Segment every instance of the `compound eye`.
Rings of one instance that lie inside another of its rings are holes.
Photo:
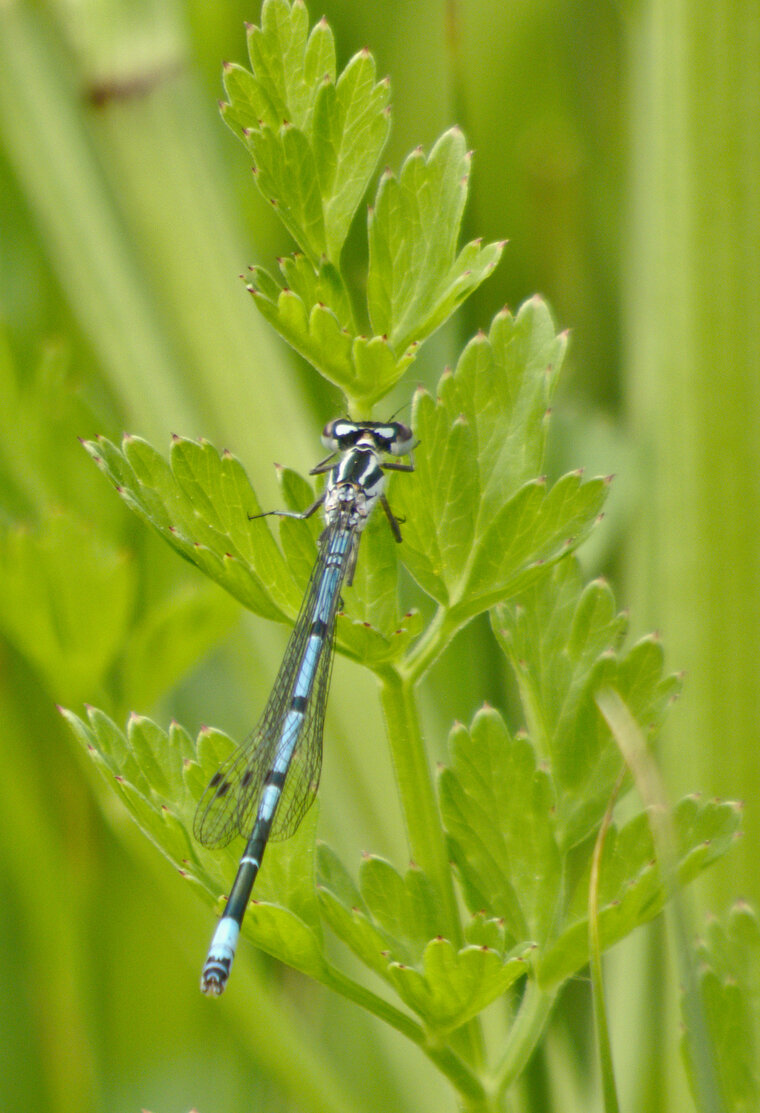
[[[336,448],[337,446],[334,435],[334,428],[336,424],[336,420],[334,420],[327,423],[322,431],[321,440],[324,446],[330,448]]]
[[[414,435],[411,428],[400,422],[394,422],[389,424],[388,452],[395,455],[405,455],[414,447]]]
[[[322,442],[326,447],[336,450],[352,446],[356,441],[360,431],[354,423],[344,418],[339,418],[328,422],[322,433]]]

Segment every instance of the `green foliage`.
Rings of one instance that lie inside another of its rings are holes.
[[[357,324],[347,282],[341,272],[341,253],[353,218],[378,162],[389,129],[388,82],[375,83],[375,63],[366,49],[353,57],[337,80],[333,36],[324,19],[308,35],[308,14],[300,0],[265,0],[261,27],[248,27],[248,47],[252,72],[230,63],[225,68],[224,118],[253,155],[255,182],[303,252],[280,261],[281,279],[256,266],[250,289],[262,314],[319,372],[345,392],[351,413],[362,414],[393,387],[414,359],[421,342],[436,330],[497,265],[503,245],[470,243],[457,254],[457,241],[466,198],[470,160],[461,131],[453,128],[436,143],[427,159],[419,148],[406,161],[397,180],[389,169],[383,174],[370,216],[366,319],[373,330],[368,337]]]
[[[318,906],[314,892],[315,820],[304,823],[291,844],[270,848],[254,904],[242,930],[258,947],[327,985],[336,984],[322,935],[320,913],[333,931],[371,971],[383,977],[429,1029],[443,1034],[464,1024],[528,971],[546,989],[574,974],[588,960],[588,887],[592,844],[587,840],[580,849],[562,848],[562,779],[538,768],[535,750],[526,736],[512,736],[499,713],[484,708],[470,727],[455,726],[451,738],[452,763],[440,776],[441,814],[472,921],[465,925],[465,945],[458,948],[445,938],[446,916],[439,892],[426,874],[415,865],[402,877],[389,862],[373,856],[363,860],[357,886],[332,850],[322,845],[317,852]],[[196,844],[191,833],[193,810],[206,782],[233,747],[230,738],[205,728],[195,744],[177,723],[167,733],[145,718],[133,716],[124,735],[104,713],[90,708],[86,721],[65,711],[74,730],[144,832],[183,874],[216,898],[235,869],[235,849],[211,852]],[[600,897],[601,938],[607,947],[659,913],[666,897],[645,812],[608,831],[601,868]],[[687,797],[672,810],[678,884],[685,884],[732,844],[740,818],[736,806]],[[603,745],[615,751],[609,733]]]
[[[648,722],[672,688],[671,680],[662,680],[662,657],[644,673],[638,666],[639,646],[618,655],[607,637],[600,637],[595,609],[587,606],[586,594],[573,561],[565,561],[541,583],[498,612],[495,621],[513,620],[517,626],[528,612],[541,616],[540,597],[563,596],[563,623],[556,622],[543,639],[524,640],[513,666],[521,684],[529,732],[539,726],[541,734],[512,737],[500,714],[490,709],[478,714],[470,731],[458,725],[451,735],[452,765],[440,777],[441,810],[468,907],[502,919],[513,940],[532,939],[540,946],[533,960],[539,982],[547,987],[571,975],[588,960],[588,888],[593,844],[592,839],[621,768],[621,758],[608,728],[591,703],[600,672],[626,678],[635,672],[643,722]],[[660,911],[666,891],[656,859],[645,812],[609,831],[602,860],[599,901],[602,939],[608,946]],[[685,883],[732,843],[739,821],[739,810],[731,804],[704,803],[688,796],[673,810],[679,883]],[[583,830],[578,827],[577,784],[585,775],[587,761],[604,780],[601,794],[594,783],[587,786]],[[555,675],[551,699],[535,700],[545,660],[574,665]],[[559,760],[563,732],[573,733],[584,715],[592,728],[575,739],[573,764]],[[572,661],[569,651],[583,643],[587,650]],[[551,732],[552,710],[565,712]],[[502,635],[514,652],[509,630]],[[597,643],[588,651],[594,633]]]
[[[52,691],[60,683],[66,691],[83,699],[98,683],[117,655],[133,603],[135,586],[125,553],[102,541],[82,524],[60,513],[35,530],[21,525],[0,531],[0,576],[7,589],[0,597],[0,623],[11,641],[43,672]],[[82,622],[82,615],[91,611],[98,614],[98,622],[91,626]]]
[[[171,466],[146,442],[134,436],[125,436],[121,452],[105,438],[84,444],[98,465],[108,475],[129,507],[154,526],[169,544],[258,615],[281,620],[297,612],[297,592],[271,539],[264,528],[255,544],[249,516],[261,512],[256,497],[240,463],[230,453],[219,454],[208,442],[197,443],[176,437],[172,443]]]
[[[228,452],[219,453],[211,444],[174,437],[169,464],[143,439],[127,435],[120,450],[104,437],[84,445],[130,508],[154,528],[178,552],[258,616],[288,623],[295,617],[316,555],[315,527],[283,519],[279,528],[283,551],[279,550],[264,519],[249,520],[262,509],[240,462]],[[346,597],[357,600],[353,619],[342,615],[338,624],[339,641],[349,656],[373,665],[398,659],[420,628],[419,615],[400,616],[395,600],[395,543],[374,522],[370,528],[366,547],[369,551],[353,589],[346,589]],[[303,509],[315,497],[306,480],[284,471],[280,474],[288,503]],[[393,601],[389,606],[389,580],[394,592]],[[371,618],[382,625],[369,625]]]
[[[355,583],[346,589],[337,647],[379,676],[413,865],[403,874],[380,856],[365,857],[356,882],[331,848],[315,846],[315,811],[287,846],[269,849],[242,931],[262,950],[365,1007],[419,1044],[473,1109],[494,1109],[531,1054],[558,987],[589,960],[589,888],[594,837],[623,768],[620,753],[594,699],[601,688],[614,689],[652,743],[679,683],[663,676],[662,651],[653,637],[623,649],[625,626],[605,583],[584,584],[572,553],[599,521],[608,483],[571,472],[550,485],[542,474],[549,409],[566,345],[542,300],[534,297],[514,315],[504,309],[466,346],[454,370],[443,374],[435,397],[421,389],[414,399],[415,472],[393,477],[388,498],[403,524],[404,545],[396,546],[379,514],[366,531]],[[382,174],[370,217],[366,317],[372,335],[363,335],[340,265],[343,245],[388,133],[387,83],[376,83],[372,58],[362,51],[336,79],[334,43],[324,20],[309,33],[307,12],[300,0],[264,0],[261,26],[248,29],[251,71],[227,65],[225,118],[255,159],[255,179],[301,250],[280,263],[281,281],[257,267],[251,289],[261,312],[288,342],[346,394],[349,411],[360,417],[393,387],[425,341],[496,266],[502,245],[458,244],[470,165],[462,132],[451,129],[425,154],[413,151],[397,176]],[[317,523],[285,520],[272,532],[240,462],[206,442],[174,437],[169,462],[138,436],[126,436],[119,448],[103,436],[85,446],[127,505],[178,553],[260,618],[291,623],[315,556]],[[196,844],[191,832],[196,801],[234,742],[207,728],[195,740],[176,723],[166,732],[146,718],[132,716],[124,733],[105,713],[90,708],[86,718],[64,712],[75,733],[146,836],[220,908],[237,860],[234,848],[212,853]],[[673,876],[665,883],[645,811],[631,809],[608,830],[599,875],[599,938],[606,948],[658,914],[673,886],[684,885],[730,847],[740,819],[735,806],[689,796],[671,809]],[[486,611],[517,681],[522,710],[517,730],[491,707],[450,731],[450,764],[441,771],[436,798],[424,750],[414,687],[463,626]],[[518,1013],[498,1065],[484,1082],[480,1012],[506,995]],[[336,966],[325,925],[400,1001],[393,1006]],[[401,613],[397,590],[400,563],[427,597],[429,617]],[[315,499],[306,479],[283,469],[280,476],[285,504],[301,510]],[[141,652],[167,638],[159,626],[146,628]]]
[[[730,911],[724,922],[711,917],[697,946],[699,984],[712,1051],[716,1060],[721,1095],[726,1113],[750,1113],[757,1108],[760,1097],[760,1072],[758,1068],[758,1053],[760,1049],[760,928],[755,911],[744,902],[739,902]],[[689,1044],[684,1039],[684,1051],[690,1076],[694,1077],[694,1064],[690,1061]]]
[[[409,690],[467,619],[487,609],[518,682],[528,734],[513,734],[495,709],[483,709],[468,730],[460,724],[451,733],[451,765],[440,773],[440,838],[444,839],[472,919],[458,930],[433,851],[425,851],[413,804],[428,789],[401,761],[397,773],[413,842],[420,839],[420,861],[403,876],[383,858],[366,858],[356,885],[333,851],[323,846],[318,853],[314,891],[314,822],[302,825],[294,845],[269,850],[244,933],[262,949],[322,983],[356,998],[360,991],[332,966],[321,921],[418,1016],[437,1047],[526,975],[549,995],[588,961],[588,895],[593,837],[621,769],[621,756],[593,698],[601,686],[613,686],[653,737],[679,683],[662,675],[662,649],[652,637],[622,650],[626,624],[603,582],[585,585],[570,552],[597,522],[608,484],[571,474],[550,488],[530,476],[542,462],[547,408],[563,350],[544,305],[535,298],[514,317],[502,310],[489,331],[469,344],[454,372],[443,374],[436,399],[418,392],[412,420],[420,438],[414,474],[395,476],[390,498],[406,519],[399,557],[438,606],[427,625],[416,615],[398,628],[395,550],[385,523],[378,517],[362,551],[363,576],[346,594],[346,611],[383,618],[385,633],[360,617],[341,621],[339,647]],[[104,439],[86,446],[127,503],[185,557],[265,618],[291,618],[314,551],[314,524],[284,520],[278,548],[265,520],[249,521],[260,505],[238,462],[207,445],[174,438],[170,465],[142,440],[127,436],[120,451]],[[194,805],[233,742],[213,731],[202,732],[196,745],[176,724],[167,735],[148,720],[132,718],[126,735],[94,709],[85,721],[68,712],[68,719],[146,834],[181,871],[216,899],[234,870],[235,852],[212,853],[195,845],[190,831]],[[643,811],[609,830],[599,876],[600,938],[607,947],[659,913],[667,894]],[[672,811],[678,884],[685,884],[731,845],[739,821],[736,807],[688,797]],[[315,492],[292,472],[280,476],[288,505],[305,506]],[[387,1019],[387,1008],[370,995],[362,1003]]]
[[[133,697],[151,702],[173,685],[227,632],[237,618],[235,607],[209,584],[186,584],[137,608],[137,570],[127,552],[72,514],[59,510],[47,515],[39,526],[20,525],[0,527],[0,573],[6,590],[0,593],[0,624],[7,638],[39,671],[49,692],[63,693],[72,702],[90,697],[111,678],[117,689],[127,689]],[[148,675],[144,668],[144,660],[153,662]]]
[[[585,538],[601,510],[607,489],[603,480],[582,483],[579,474],[570,473],[548,490],[545,479],[535,477],[543,456],[546,414],[564,351],[564,338],[556,336],[547,307],[537,297],[523,306],[515,318],[505,309],[495,316],[489,335],[479,335],[465,348],[454,373],[442,376],[436,401],[422,392],[416,397],[412,423],[420,440],[414,475],[394,489],[394,504],[407,523],[404,534],[404,561],[416,580],[459,624],[482,612],[543,574],[545,567],[565,555]]]
[[[606,685],[612,685],[629,705],[651,739],[661,725],[668,705],[680,690],[680,679],[672,675],[662,680],[663,654],[658,640],[648,635],[622,655],[618,651],[627,628],[627,617],[616,613],[612,593],[602,580],[583,585],[577,565],[567,560],[549,577],[496,610],[492,617],[494,629],[508,656],[517,679],[528,726],[543,759],[549,761],[562,786],[558,807],[557,828],[562,846],[569,849],[587,837],[599,824],[619,773],[620,759],[616,747],[610,747],[610,734],[597,709],[593,694]]]
[[[214,119],[220,57],[243,58],[242,15],[255,19],[261,4],[43,3],[0,4],[0,313],[0,638],[2,946],[24,976],[5,979],[0,1001],[2,1109],[105,1113],[124,1107],[426,1112],[452,1108],[432,1067],[396,1040],[379,1040],[374,1020],[245,949],[222,1009],[200,998],[190,954],[201,959],[212,913],[139,835],[111,786],[89,772],[53,703],[97,702],[122,728],[129,706],[196,725],[208,717],[250,725],[284,631],[254,619],[208,654],[240,614],[240,604],[127,513],[82,452],[76,438],[133,429],[162,449],[173,430],[235,448],[261,498],[271,459],[311,460],[316,426],[335,394],[324,381],[304,393],[288,347],[234,285],[243,261],[257,260],[278,274],[267,294],[276,304],[283,282],[309,307],[327,304],[353,337],[378,331],[365,308],[363,213],[358,210],[335,272],[302,254],[270,268],[267,259],[284,251],[274,208],[250,188],[249,157]],[[526,289],[541,288],[573,331],[569,388],[553,404],[551,462],[527,465],[524,482],[586,464],[587,475],[616,471],[603,527],[582,550],[584,571],[614,561],[638,630],[646,614],[667,634],[668,658],[686,671],[688,696],[651,752],[673,790],[756,796],[758,615],[755,342],[760,272],[755,255],[760,159],[756,43],[760,7],[715,6],[716,34],[705,35],[700,5],[635,5],[621,22],[608,4],[502,6],[332,4],[341,65],[366,41],[394,79],[394,146],[379,157],[401,174],[405,154],[424,137],[426,158],[450,112],[475,152],[468,237],[511,238],[509,258],[464,320],[435,337],[435,362],[456,366],[458,337],[487,322],[482,305],[519,304]],[[608,992],[623,1110],[681,1113],[693,1108],[678,1067],[669,954],[656,924],[649,949],[624,944]],[[357,880],[354,847],[383,848],[405,876],[401,816],[374,775],[380,722],[358,670],[336,667],[327,741],[332,761],[322,825]],[[694,1040],[693,984],[684,1016],[696,1076],[714,1058],[724,1107],[756,1109],[756,946],[736,922],[752,923],[748,910],[706,925],[700,952],[708,1039]],[[522,712],[509,701],[508,738],[525,724],[538,768],[560,787],[563,847],[595,825],[615,754],[594,779],[593,754],[606,753],[591,708],[561,737],[551,680],[576,658],[548,637],[543,661],[533,645],[537,680],[521,672]],[[522,1112],[585,1111],[599,1106],[582,972],[560,997],[544,1049],[508,1101]],[[549,997],[530,975],[509,991],[480,1018],[440,1040],[474,1064],[512,1060],[514,1078],[543,1028]],[[497,704],[500,658],[482,621],[438,665],[424,688],[424,740],[439,757],[450,706],[471,711],[484,666]],[[393,630],[399,555],[381,516],[365,537],[340,644],[359,659],[368,620],[380,639]],[[760,811],[748,805],[740,853],[700,881],[699,903],[757,896]],[[283,617],[291,617],[314,554],[317,523],[281,523],[278,542],[294,580]],[[504,928],[490,916],[464,916],[444,938],[508,953]],[[304,893],[313,891],[306,847],[298,841],[268,854],[268,877],[304,867]],[[267,493],[265,505],[306,505],[314,491],[300,477],[284,472],[282,502]],[[230,856],[209,880],[219,908],[235,864]],[[297,899],[286,877],[269,890],[265,870],[258,893]],[[429,384],[432,342],[411,370]],[[637,812],[630,795],[616,809],[620,831]],[[619,621],[608,589],[588,595]],[[405,664],[417,678],[433,657],[426,651]],[[475,1105],[479,1087],[460,1070],[459,1081]],[[349,158],[334,179],[354,189]],[[631,212],[634,233],[621,237],[620,211]],[[334,68],[313,46],[314,70]],[[377,154],[367,135],[353,153]],[[263,667],[251,667],[250,632]],[[382,350],[392,378],[397,353]],[[562,859],[586,852],[583,838]]]
[[[356,209],[365,193],[389,131],[389,81],[376,83],[374,61],[366,49],[353,57],[336,82],[335,46],[331,29],[323,18],[308,35],[308,13],[303,3],[271,0],[262,8],[262,25],[248,27],[248,49],[253,73],[233,64],[226,64],[224,79],[229,102],[221,107],[225,119],[236,134],[240,135],[254,158],[255,181],[264,198],[276,206],[279,216],[317,271],[324,257],[337,266]]]
[[[440,138],[426,159],[420,147],[407,158],[397,180],[389,170],[382,176],[369,225],[369,268],[367,288],[369,314],[375,334],[387,337],[393,350],[400,353],[430,335],[498,264],[502,245],[496,243],[482,249],[478,240],[470,243],[457,254],[457,242],[467,194],[471,158],[465,147],[464,135],[454,128]]]

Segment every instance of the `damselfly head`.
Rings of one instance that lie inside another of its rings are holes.
[[[414,444],[414,436],[411,429],[401,422],[353,422],[345,418],[339,418],[328,423],[323,430],[322,439],[325,447],[338,451],[348,451],[362,441],[379,451],[394,455],[404,455],[410,452]]]

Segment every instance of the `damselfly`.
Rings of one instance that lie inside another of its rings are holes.
[[[386,470],[412,471],[413,432],[401,422],[353,422],[340,418],[326,425],[321,439],[332,453],[312,470],[311,475],[329,472],[324,493],[302,514],[279,510],[270,513],[306,519],[324,503],[325,527],[319,539],[319,552],[299,614],[266,706],[257,727],[212,778],[198,806],[194,828],[197,839],[208,847],[225,846],[239,833],[248,839],[224,912],[218,923],[200,979],[203,993],[221,995],[230,972],[243,919],[268,840],[286,838],[294,833],[315,797],[321,769],[323,725],[330,679],[334,630],[342,583],[352,583],[360,536],[377,501],[383,506],[396,542],[401,540],[400,529],[384,494]],[[385,460],[387,456],[409,456],[409,463]]]

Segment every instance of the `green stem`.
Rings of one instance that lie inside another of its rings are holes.
[[[509,1034],[504,1052],[497,1066],[495,1073],[496,1084],[495,1091],[501,1098],[508,1089],[524,1070],[542,1034],[553,1004],[555,995],[541,990],[532,978],[527,984],[520,1007]]]
[[[486,1092],[481,1082],[458,1056],[448,1047],[438,1048],[428,1045],[423,1047],[425,1053],[457,1090],[463,1100],[463,1107],[470,1113],[489,1113],[491,1106]]]
[[[419,1046],[424,1046],[426,1041],[425,1031],[419,1023],[371,991],[354,981],[337,968],[328,965],[323,976],[318,979],[322,984],[371,1013]]]
[[[412,859],[429,877],[441,897],[444,917],[443,927],[446,937],[457,947],[461,947],[463,939],[448,852],[421,730],[420,720],[412,679],[402,679],[398,672],[389,668],[381,673],[381,699]],[[483,1060],[482,1030],[474,1019],[459,1032],[470,1062],[481,1064]]]
[[[443,900],[446,936],[457,946],[461,946],[462,938],[449,860],[432,780],[422,737],[418,710],[411,682],[403,680],[395,670],[387,669],[381,675],[381,699],[412,859],[433,881]]]
[[[619,1105],[615,1083],[614,1070],[606,1009],[602,963],[602,950],[599,926],[598,905],[598,896],[602,854],[607,833],[611,824],[613,810],[627,769],[624,765],[610,798],[594,848],[589,887],[589,948],[592,991],[605,1113],[619,1113]]]

